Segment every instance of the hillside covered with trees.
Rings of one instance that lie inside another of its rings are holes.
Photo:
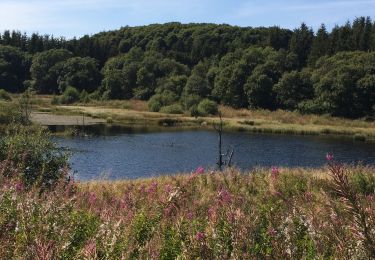
[[[124,27],[118,30],[68,40],[47,35],[33,34],[29,36],[17,31],[6,31],[0,34],[0,88],[13,93],[22,92],[30,86],[40,94],[59,94],[76,89],[82,97],[94,99],[134,99],[149,100],[149,107],[152,112],[167,108],[196,112],[199,104],[210,106],[212,101],[237,108],[251,108],[296,110],[303,113],[326,114],[349,118],[370,117],[374,115],[375,93],[375,24],[370,17],[360,17],[341,26],[336,26],[329,33],[323,24],[316,33],[304,23],[294,31],[276,27],[264,28],[239,27],[226,25],[170,23],[136,27]]]

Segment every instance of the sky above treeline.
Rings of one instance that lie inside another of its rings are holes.
[[[102,31],[117,29],[123,26],[132,26],[171,22],[192,23],[213,23],[255,27],[262,26],[271,26],[275,25],[284,28],[294,29],[304,22],[315,30],[324,22],[329,30],[336,24],[342,25],[347,21],[360,16],[375,16],[375,0],[259,0],[117,0],[0,0],[0,32],[6,29],[13,30],[18,30],[29,33],[36,32],[71,38],[75,36],[79,37],[85,34],[92,34]]]

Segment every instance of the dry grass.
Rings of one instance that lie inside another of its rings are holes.
[[[225,106],[220,106],[220,110],[223,115],[224,125],[224,129],[228,131],[241,131],[286,134],[319,135],[324,135],[328,134],[354,136],[360,139],[375,140],[375,122],[367,122],[364,120],[352,120],[327,116],[309,115],[304,115],[294,112],[279,110],[275,111],[261,110],[235,109]],[[186,129],[189,128],[212,128],[212,123],[217,123],[220,119],[214,116],[210,117],[196,118],[191,117],[187,114],[179,115],[174,115],[161,113],[149,112],[147,106],[147,102],[136,100],[129,100],[93,101],[87,104],[82,104],[67,106],[52,106],[50,103],[52,96],[44,95],[38,95],[34,101],[34,108],[39,111],[62,115],[75,115],[83,113],[94,118],[100,118],[112,123],[121,124],[143,126],[154,126],[162,125],[165,119],[175,121],[174,127]],[[13,102],[17,101],[17,95],[13,95]]]

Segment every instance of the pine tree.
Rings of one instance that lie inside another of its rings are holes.
[[[313,64],[321,57],[328,54],[330,51],[330,42],[329,35],[324,24],[322,24],[318,31],[316,36],[313,41],[311,52],[309,58],[309,64]]]
[[[308,28],[306,24],[302,23],[299,29],[294,30],[293,36],[292,36],[290,44],[290,51],[295,53],[298,55],[299,59],[299,63],[302,67],[306,64],[311,48],[314,36],[314,34],[311,28]]]

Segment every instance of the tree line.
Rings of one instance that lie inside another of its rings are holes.
[[[155,111],[172,106],[178,110],[189,110],[193,113],[201,102],[216,102],[238,108],[252,108],[297,110],[304,113],[329,114],[336,116],[355,118],[374,115],[375,98],[375,24],[370,17],[360,17],[341,26],[336,26],[329,33],[323,24],[316,33],[304,23],[295,30],[282,29],[277,27],[257,28],[209,24],[187,24],[173,23],[134,27],[124,27],[118,30],[68,40],[47,35],[32,34],[30,37],[17,31],[6,31],[0,35],[0,88],[10,92],[21,92],[30,87],[42,94],[60,94],[72,87],[94,99],[135,99],[149,100],[150,110]]]

